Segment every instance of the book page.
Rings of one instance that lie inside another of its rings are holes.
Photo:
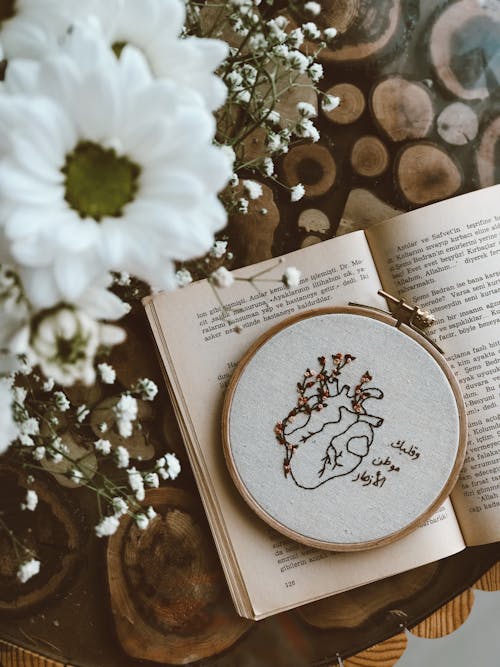
[[[385,303],[377,294],[380,283],[364,234],[360,232],[312,246],[287,256],[286,263],[276,266],[276,259],[234,272],[238,276],[252,276],[270,266],[275,266],[273,272],[263,275],[259,293],[246,282],[237,282],[227,290],[219,290],[220,297],[231,310],[227,319],[206,280],[177,291],[157,295],[147,308],[167,373],[191,461],[235,604],[240,613],[258,618],[441,558],[465,548],[451,505],[447,504],[420,530],[392,545],[367,552],[337,554],[296,544],[272,530],[251,511],[237,491],[226,468],[221,445],[221,410],[226,386],[238,361],[253,342],[272,325],[300,311],[326,305],[345,305],[352,300],[380,307]],[[289,289],[279,282],[285,266],[295,266],[303,272],[299,288]],[[246,603],[242,599],[246,588],[248,595]]]
[[[456,512],[467,544],[476,545],[500,540],[500,184],[408,213],[376,226],[366,233],[385,289],[433,313],[438,320],[429,333],[442,348],[461,385],[468,413],[468,448],[465,465],[452,497]]]

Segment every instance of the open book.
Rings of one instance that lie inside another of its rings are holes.
[[[500,185],[406,213],[370,228],[302,249],[286,256],[286,263],[264,277],[277,277],[277,282],[262,282],[260,294],[246,282],[237,282],[219,295],[233,311],[228,321],[206,280],[177,291],[158,294],[146,302],[146,308],[165,370],[169,390],[234,603],[240,616],[257,619],[452,555],[468,546],[500,541]],[[319,306],[344,305],[351,301],[386,309],[388,304],[376,293],[381,288],[434,313],[438,320],[430,333],[441,347],[460,381],[468,409],[469,429],[468,453],[461,477],[451,496],[431,519],[409,535],[388,546],[358,553],[337,553],[309,548],[284,538],[255,516],[234,487],[226,468],[220,440],[220,420],[225,387],[239,359],[253,342],[271,326],[296,313]],[[300,286],[291,290],[278,282],[284,266],[295,266],[303,272]],[[274,259],[237,271],[236,275],[249,277],[276,263]]]

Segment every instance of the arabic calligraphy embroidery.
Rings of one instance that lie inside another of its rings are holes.
[[[355,361],[353,355],[337,353],[331,356],[331,365],[325,356],[318,357],[319,371],[307,369],[301,381],[297,383],[297,404],[286,417],[275,425],[275,435],[279,444],[285,448],[283,467],[285,478],[291,478],[296,485],[304,489],[314,489],[331,480],[351,474],[362,462],[368,454],[374,439],[374,430],[382,425],[384,419],[368,412],[364,404],[370,399],[382,400],[383,392],[378,388],[370,385],[373,378],[367,370],[353,388],[347,384],[341,385],[339,379],[345,366]]]

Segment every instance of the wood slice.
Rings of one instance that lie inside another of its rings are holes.
[[[389,165],[389,154],[387,149],[383,143],[378,137],[371,135],[365,135],[357,140],[353,146],[350,158],[351,165],[355,172],[364,177],[376,177],[385,172]]]
[[[119,641],[126,653],[132,657],[162,663],[185,664],[212,656],[228,648],[251,627],[252,623],[237,616],[228,597],[217,557],[209,538],[198,518],[200,510],[192,497],[178,488],[162,488],[147,491],[145,504],[153,506],[158,513],[147,531],[139,531],[129,516],[123,519],[117,532],[109,540],[107,552],[107,569],[112,611]]]
[[[315,19],[320,28],[335,27],[339,32],[331,46],[322,50],[319,55],[320,60],[326,63],[344,63],[355,64],[380,55],[392,43],[397,41],[405,35],[403,24],[402,0],[361,0],[354,2],[331,0],[325,0],[322,4],[322,13]],[[403,19],[408,22],[413,11],[409,10]]]
[[[395,179],[397,185],[408,202],[417,205],[423,205],[442,200],[457,194],[462,186],[463,178],[461,169],[457,162],[442,148],[429,142],[422,142],[409,145],[402,149],[395,161]]]
[[[231,215],[229,226],[229,231],[231,239],[231,245],[240,261],[241,265],[249,265],[263,260],[272,258],[272,248],[275,231],[279,223],[280,217],[279,211],[275,203],[272,191],[267,185],[260,183],[264,194],[255,200],[250,200],[247,214],[237,213]],[[242,189],[239,196],[245,196]]]
[[[364,112],[366,105],[364,94],[357,86],[349,83],[339,83],[328,89],[327,94],[340,98],[340,103],[336,108],[330,111],[323,110],[324,116],[330,121],[337,124],[344,125],[354,123]]]
[[[500,114],[490,121],[482,133],[479,146],[476,153],[476,161],[479,183],[481,187],[487,187],[500,182]]]
[[[322,210],[311,208],[313,209],[306,209],[299,214],[298,223],[299,228],[307,232],[317,232],[325,235],[330,230],[330,222],[328,217]]]
[[[496,563],[478,580],[474,583],[473,588],[480,590],[487,591],[496,591],[500,590],[500,563]]]
[[[479,2],[475,0],[461,0],[447,5],[438,16],[429,32],[429,57],[439,82],[452,94],[464,100],[487,99],[494,90],[498,90],[498,36],[500,32],[500,7],[498,2]]]
[[[438,563],[432,563],[410,571],[331,597],[300,607],[297,611],[305,622],[315,627],[323,629],[330,628],[354,628],[368,620],[375,611],[387,606],[392,607],[397,606],[398,598],[402,600],[423,590],[431,581],[438,569]]]
[[[442,637],[453,632],[463,624],[467,619],[472,609],[474,602],[474,594],[472,590],[468,589],[461,594],[450,601],[417,625],[410,629],[411,633],[419,637],[432,638],[437,638]]]
[[[80,522],[75,519],[74,509],[66,497],[59,491],[57,486],[38,479],[28,487],[35,490],[38,496],[38,504],[34,512],[21,510],[20,505],[24,501],[28,486],[25,474],[3,463],[0,467],[0,505],[2,509],[2,517],[6,524],[14,529],[17,537],[41,562],[40,572],[23,584],[18,581],[16,574],[20,564],[11,540],[4,531],[0,531],[0,613],[9,615],[27,610],[42,603],[57,594],[73,573],[78,563],[84,535]]]
[[[341,218],[336,235],[339,236],[350,232],[368,228],[373,225],[393,217],[403,212],[378,198],[375,194],[368,190],[360,188],[350,190]]]
[[[372,114],[380,129],[393,141],[399,141],[422,138],[428,135],[432,127],[434,118],[434,107],[431,95],[427,87],[419,82],[410,81],[398,76],[391,76],[376,84],[371,93],[370,104]]]
[[[305,192],[304,197],[313,198],[323,195],[333,186],[336,176],[336,167],[335,162],[330,152],[325,146],[314,144],[302,144],[291,149],[285,156],[282,163],[283,180],[288,187],[292,187],[300,183],[304,186]]]
[[[267,132],[264,128],[258,127],[247,136],[236,149],[237,156],[240,161],[245,163],[259,159],[260,160],[264,158],[267,154],[266,142]]]
[[[438,117],[437,122],[437,130],[442,139],[448,143],[454,145],[464,145],[473,140],[477,136],[478,128],[478,119],[476,114],[470,107],[463,103],[459,102],[455,102],[445,107]]]
[[[0,664],[3,667],[72,667],[70,666],[50,659],[30,651],[16,646],[8,642],[0,640]]]
[[[400,633],[387,640],[375,645],[364,651],[344,660],[344,667],[391,667],[396,664],[404,653],[406,649],[408,641],[405,633]]]

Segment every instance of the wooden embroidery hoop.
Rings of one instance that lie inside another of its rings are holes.
[[[451,492],[456,483],[465,458],[467,435],[467,420],[464,402],[458,382],[448,364],[436,345],[413,325],[413,316],[408,317],[407,324],[401,317],[372,308],[356,304],[342,307],[319,308],[295,315],[272,327],[253,344],[240,361],[231,378],[225,397],[222,413],[222,438],[224,454],[229,472],[240,494],[252,510],[270,526],[289,538],[312,547],[336,551],[361,551],[392,543],[409,534],[434,514]],[[455,399],[458,413],[458,441],[455,460],[449,477],[433,501],[421,514],[399,529],[378,539],[349,543],[326,541],[309,537],[292,529],[275,518],[263,508],[248,489],[238,469],[232,449],[230,430],[230,418],[236,388],[249,363],[264,344],[277,334],[298,322],[321,315],[338,314],[352,314],[373,319],[401,331],[402,335],[408,336],[421,346],[437,363],[444,374]],[[412,309],[401,301],[398,303],[415,314],[417,309]],[[398,301],[392,297],[393,303]]]

